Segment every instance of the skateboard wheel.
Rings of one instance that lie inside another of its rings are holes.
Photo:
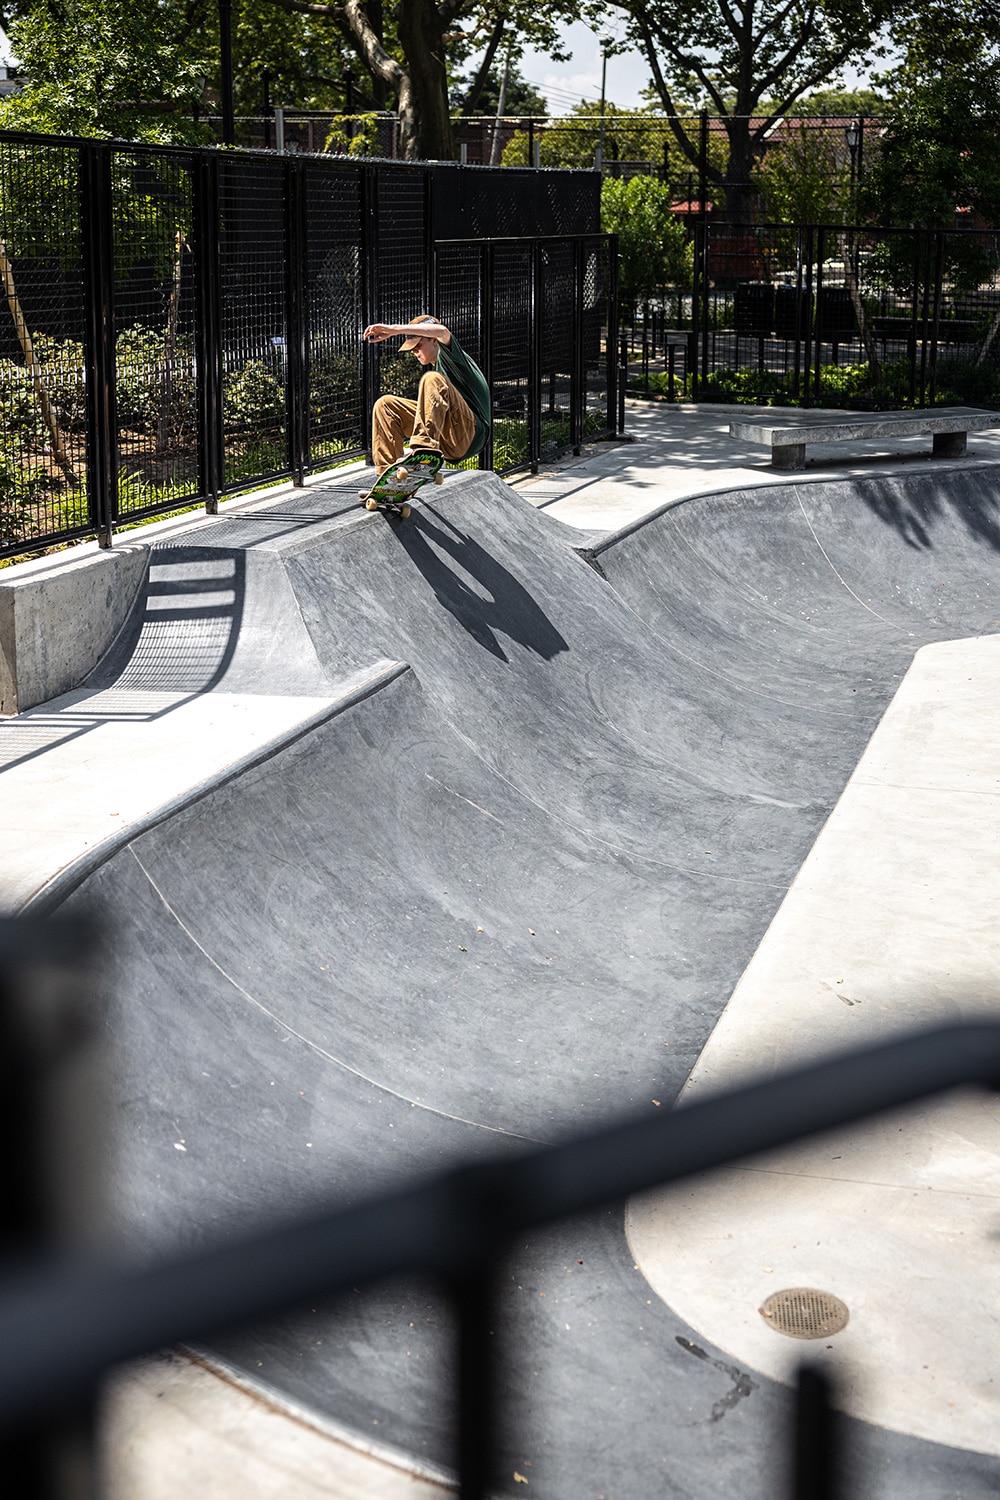
[[[371,496],[366,499],[365,504],[367,510],[374,511],[378,509],[378,502],[376,498]]]
[[[443,484],[444,480],[444,476],[440,473],[435,473],[433,477],[433,483],[439,485]]]
[[[396,474],[397,481],[402,482],[407,478],[407,468],[404,466],[397,469]]]
[[[402,519],[405,519],[409,517],[411,513],[411,505],[403,503],[399,508],[399,512]]]

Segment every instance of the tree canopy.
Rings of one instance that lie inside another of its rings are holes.
[[[27,87],[0,103],[0,128],[118,138],[150,142],[193,141],[198,137],[191,111],[203,88],[199,59],[184,57],[170,12],[154,0],[39,0],[5,22],[11,43],[29,80]]]
[[[724,192],[727,216],[734,221],[750,217],[753,200],[753,166],[768,132],[780,117],[794,113],[798,101],[829,84],[851,60],[873,55],[874,40],[894,12],[899,0],[611,0],[627,20],[626,42],[638,46],[646,56],[662,112],[675,118],[672,126],[679,149],[694,165],[699,161],[698,131],[683,117],[693,99],[723,120],[728,140],[728,156],[724,169],[708,166],[713,189]],[[603,0],[589,0],[594,25],[606,11]]]
[[[888,95],[878,147],[869,153],[861,193],[861,206],[868,216],[888,223],[954,227],[957,213],[996,226],[1000,221],[1000,6],[993,0],[923,0],[914,4],[905,29],[906,47],[900,63],[884,77]]]

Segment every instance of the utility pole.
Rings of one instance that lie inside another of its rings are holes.
[[[510,49],[508,48],[506,55],[498,101],[497,111],[489,164],[493,166],[497,165],[500,157],[501,139],[501,126],[504,116],[506,105],[506,97],[509,79],[510,65]]]

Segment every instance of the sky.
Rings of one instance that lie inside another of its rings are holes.
[[[564,36],[573,55],[568,63],[555,63],[545,54],[527,51],[520,66],[521,74],[546,98],[551,112],[557,114],[568,112],[581,98],[599,101],[601,93],[601,47],[597,36],[585,23],[577,22],[568,27]],[[639,93],[649,84],[648,68],[644,60],[636,51],[607,59],[606,98],[622,108],[637,108],[644,105]],[[867,86],[870,81],[869,73],[847,69],[842,79],[846,87]],[[612,34],[621,33],[621,25],[609,19],[608,31]]]

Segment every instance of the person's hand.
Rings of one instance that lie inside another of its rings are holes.
[[[363,340],[378,343],[394,336],[396,330],[390,325],[378,323],[371,325],[364,330]]]

